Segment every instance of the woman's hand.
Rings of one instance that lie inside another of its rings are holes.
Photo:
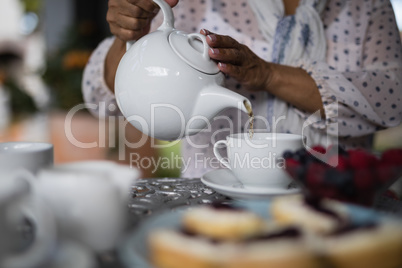
[[[247,89],[252,91],[267,90],[272,79],[272,73],[270,63],[267,62],[261,59],[246,46],[241,44],[231,37],[222,35],[215,34],[207,30],[204,29],[200,32],[207,37],[207,42],[210,47],[209,54],[210,58],[218,62],[218,68],[224,73],[234,78],[239,82]]]
[[[209,54],[210,58],[218,62],[218,68],[224,73],[234,78],[247,89],[253,91],[257,91],[264,90],[289,103],[297,107],[302,110],[313,113],[319,110],[321,115],[325,117],[325,114],[320,94],[315,82],[309,74],[304,69],[277,64],[265,61],[259,57],[246,46],[227,36],[215,34],[204,29],[200,33],[205,35],[210,49]]]
[[[138,40],[149,32],[152,19],[155,17],[159,10],[159,6],[151,0],[109,0],[107,15],[107,19],[112,34],[116,37],[106,57],[105,64],[104,75],[105,81],[110,90],[114,93],[114,81],[118,65],[126,50],[126,42]],[[179,0],[165,0],[172,8],[177,4]]]
[[[112,34],[123,41],[137,40],[149,32],[151,21],[159,11],[159,7],[151,0],[109,0],[108,5],[108,9],[106,18],[108,22]],[[177,4],[178,0],[165,0],[172,7]]]

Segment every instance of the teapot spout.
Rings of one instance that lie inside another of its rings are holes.
[[[211,118],[220,112],[228,108],[236,108],[248,114],[252,113],[251,112],[251,104],[249,100],[245,97],[241,95],[226,88],[222,87],[218,85],[211,85],[204,88],[201,92],[199,96],[196,104],[193,110],[193,116],[197,116],[201,115],[206,117],[210,119]]]

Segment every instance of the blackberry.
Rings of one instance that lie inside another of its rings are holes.
[[[326,170],[325,180],[328,184],[333,186],[339,189],[350,186],[351,185],[353,181],[353,177],[351,173],[352,172],[342,172],[334,168],[330,168]]]
[[[286,150],[283,154],[284,159],[292,158],[294,154],[293,153],[292,151],[288,150]]]
[[[306,158],[308,154],[309,156],[309,153],[304,149],[300,149],[298,150],[294,153],[294,154],[293,158],[298,161],[302,164],[305,164],[306,162]]]

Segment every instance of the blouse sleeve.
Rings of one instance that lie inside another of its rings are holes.
[[[331,129],[327,129],[328,134],[338,135],[342,137],[354,137],[367,135],[384,128],[396,126],[401,123],[402,113],[402,106],[400,102],[402,95],[401,85],[402,81],[402,50],[399,33],[395,21],[393,10],[389,1],[377,1],[367,13],[368,17],[364,40],[358,37],[354,40],[354,44],[345,46],[342,51],[334,56],[337,61],[349,62],[349,49],[358,49],[361,55],[353,64],[346,64],[344,70],[340,71],[326,62],[302,62],[299,66],[307,71],[316,82],[323,101],[326,119],[316,123],[312,126],[323,130],[329,123],[338,122],[338,128],[336,133],[331,133]],[[308,118],[304,113],[298,111],[303,117]]]
[[[104,64],[106,56],[113,42],[114,37],[109,37],[102,41],[93,52],[83,72],[82,85],[82,91],[84,100],[87,108],[93,115],[101,118],[110,115],[116,115],[120,114],[114,95],[108,87],[104,79]]]

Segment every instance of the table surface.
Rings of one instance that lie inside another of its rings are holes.
[[[129,226],[133,229],[142,221],[156,212],[168,209],[174,209],[180,207],[211,203],[215,201],[231,202],[231,199],[219,193],[207,186],[203,184],[199,178],[155,178],[151,179],[140,179],[133,185],[130,193],[129,208]],[[98,256],[99,268],[121,268],[123,267],[117,258],[115,252],[108,252]]]
[[[231,202],[230,198],[217,192],[213,189],[203,184],[199,178],[157,178],[153,179],[139,179],[132,188],[129,206],[132,215],[131,216],[132,223],[135,224],[142,219],[156,211],[163,209],[170,209],[182,206],[188,206],[200,204],[207,204],[216,201],[224,201]],[[398,200],[392,199],[386,196],[380,196],[374,204],[373,209],[386,213],[402,217],[402,200]]]
[[[152,179],[140,179],[132,186],[129,205],[130,217],[130,225],[133,230],[138,223],[160,210],[173,209],[180,207],[211,203],[217,201],[227,202],[230,203],[232,199],[215,191],[215,190],[203,184],[199,178],[156,178]],[[392,215],[397,216],[402,218],[402,201],[389,198],[390,197],[382,196],[377,199],[373,209]],[[99,263],[99,268],[118,268],[122,267],[117,258],[114,252],[98,256]]]

